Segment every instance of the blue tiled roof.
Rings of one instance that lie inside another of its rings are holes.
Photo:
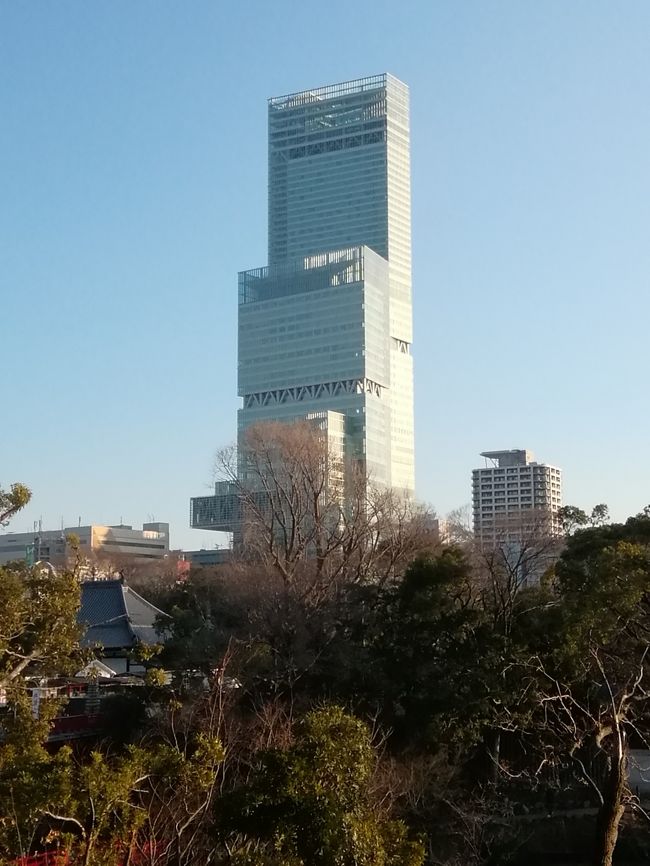
[[[133,647],[138,642],[153,644],[163,641],[164,637],[157,632],[154,626],[156,618],[165,614],[136,593],[119,579],[109,580],[85,581],[81,587],[81,604],[77,619],[80,624],[85,625],[87,629],[81,641],[82,645],[89,646],[99,643],[106,649],[124,649]]]

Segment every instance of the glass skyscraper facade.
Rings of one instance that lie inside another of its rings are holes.
[[[269,265],[239,274],[238,392],[244,401],[237,420],[240,435],[253,422],[314,417],[326,412],[342,420],[345,456],[360,461],[374,481],[412,494],[414,481],[409,116],[407,86],[386,74],[269,99],[268,107],[269,201]],[[211,525],[209,496],[192,503],[192,525],[206,527]]]
[[[239,414],[239,432],[255,422],[267,420],[291,420],[324,410],[345,414],[345,457],[363,461],[374,480],[383,484],[391,484],[390,465],[391,412],[387,385],[390,380],[388,262],[368,247],[358,246],[292,259],[260,270],[240,273],[239,340],[239,392],[244,402]]]

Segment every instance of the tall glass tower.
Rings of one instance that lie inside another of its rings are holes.
[[[269,99],[268,105],[269,201],[268,266],[239,274],[238,392],[244,401],[237,420],[240,434],[253,422],[311,417],[336,430],[346,456],[361,461],[374,481],[412,494],[414,482],[409,115],[407,86],[391,75],[385,74]],[[214,496],[192,500],[192,526],[220,529],[225,505]]]

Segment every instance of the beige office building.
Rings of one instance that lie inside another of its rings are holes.
[[[54,564],[64,564],[74,551],[68,536],[74,536],[78,539],[80,554],[89,556],[94,555],[129,557],[154,560],[164,558],[169,552],[169,523],[152,522],[143,524],[142,530],[126,525],[107,526],[97,524],[64,528],[59,530],[36,530],[32,532],[0,534],[0,565],[14,560],[39,561],[48,561]]]

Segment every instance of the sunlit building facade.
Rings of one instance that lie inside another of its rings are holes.
[[[514,542],[540,535],[556,537],[562,534],[558,511],[562,506],[562,473],[559,467],[535,461],[531,451],[524,449],[481,452],[481,456],[485,458],[485,466],[472,471],[473,527],[475,536],[483,545],[492,546],[505,541]]]
[[[386,74],[269,99],[268,107],[269,151],[269,265],[239,274],[238,363],[238,391],[243,403],[238,415],[239,437],[254,422],[316,417],[321,413],[338,413],[345,459],[359,463],[375,482],[413,494],[414,478],[409,117],[408,87]],[[209,502],[219,496],[192,500],[191,525],[219,529],[224,506],[230,514],[232,502]],[[220,487],[216,494],[227,495]]]
[[[135,529],[129,525],[81,525],[55,530],[35,529],[31,532],[0,534],[0,565],[15,560],[23,560],[31,563],[41,560],[60,565],[75,559],[78,553],[88,557],[94,555],[109,559],[113,557],[145,559],[162,559],[169,555],[169,523],[144,523],[142,529]],[[70,537],[75,537],[75,542],[71,544]]]

